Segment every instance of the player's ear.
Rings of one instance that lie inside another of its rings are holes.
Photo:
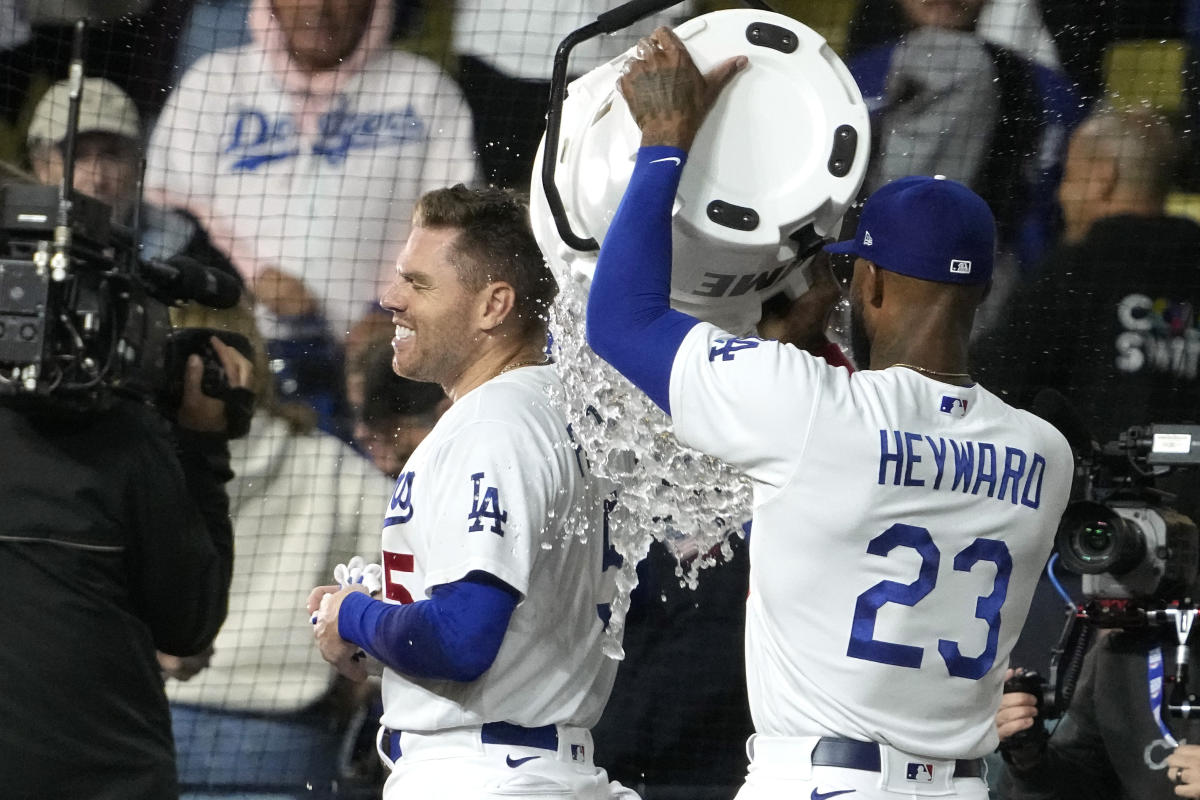
[[[480,328],[486,331],[492,330],[504,322],[512,311],[515,304],[515,291],[511,284],[504,281],[493,281],[480,291]]]
[[[874,262],[866,261],[863,278],[863,298],[865,302],[876,308],[880,307],[883,301],[885,280],[881,270],[877,268]]]

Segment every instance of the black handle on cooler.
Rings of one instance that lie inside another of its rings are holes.
[[[573,249],[580,251],[594,251],[599,249],[599,245],[594,238],[583,238],[573,231],[554,178],[555,174],[563,103],[566,91],[568,61],[571,50],[579,44],[601,34],[610,34],[627,27],[649,16],[678,4],[682,0],[631,0],[598,16],[597,20],[569,33],[558,46],[553,64],[541,175],[543,189],[560,238]],[[748,7],[770,12],[772,8],[762,0],[743,0]]]
[[[627,27],[654,13],[664,10],[676,4],[681,0],[631,0],[615,8],[598,15],[596,22],[604,33],[612,33]]]

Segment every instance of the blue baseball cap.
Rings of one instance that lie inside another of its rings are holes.
[[[825,246],[827,252],[851,254],[870,261],[889,271],[925,280],[966,285],[980,285],[990,281],[993,269],[996,233],[994,217],[986,202],[964,184],[943,177],[909,176],[888,183],[871,195],[863,206],[855,238]]]

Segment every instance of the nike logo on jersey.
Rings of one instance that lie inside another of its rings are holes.
[[[511,768],[516,768],[529,761],[539,758],[541,756],[531,756],[515,759],[507,755],[506,760],[507,766]]]
[[[652,164],[666,162],[673,162],[677,166],[681,165],[681,159],[678,157],[665,157],[657,159],[648,162]]]
[[[854,792],[857,790],[838,790],[822,793],[817,789],[813,789],[810,796],[811,800],[825,800],[836,796]]]

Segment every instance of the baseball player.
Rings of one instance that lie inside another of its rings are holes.
[[[358,648],[384,663],[381,750],[392,764],[383,797],[637,797],[593,765],[590,728],[599,718],[615,677],[616,662],[602,653],[607,605],[618,560],[607,546],[607,519],[613,500],[592,477],[560,411],[548,401],[557,374],[546,357],[546,313],[558,289],[531,234],[526,205],[500,189],[472,190],[459,186],[426,194],[418,204],[412,232],[381,302],[395,322],[393,367],[403,377],[440,383],[452,404],[404,466],[385,514],[382,539],[385,598],[375,601],[360,586],[317,588],[309,598],[309,611],[316,611],[316,642],[327,659],[351,679],[366,676]]]
[[[591,345],[671,415],[679,440],[741,468],[755,487],[746,636],[748,694],[756,732],[747,746],[751,761],[741,799],[951,796],[986,799],[981,758],[998,744],[992,718],[1000,700],[1004,671],[1066,500],[1073,466],[1068,444],[1051,425],[1006,405],[970,378],[965,354],[975,308],[987,289],[993,263],[994,221],[985,203],[960,183],[932,178],[906,178],[888,185],[867,200],[855,239],[828,249],[857,255],[850,291],[856,331],[854,353],[871,369],[853,372],[778,342],[736,337],[668,308],[672,204],[689,145],[718,92],[749,64],[745,57],[730,58],[702,77],[674,33],[662,27],[640,43],[619,84],[644,135],[630,184],[602,247],[589,301],[587,326]]]

